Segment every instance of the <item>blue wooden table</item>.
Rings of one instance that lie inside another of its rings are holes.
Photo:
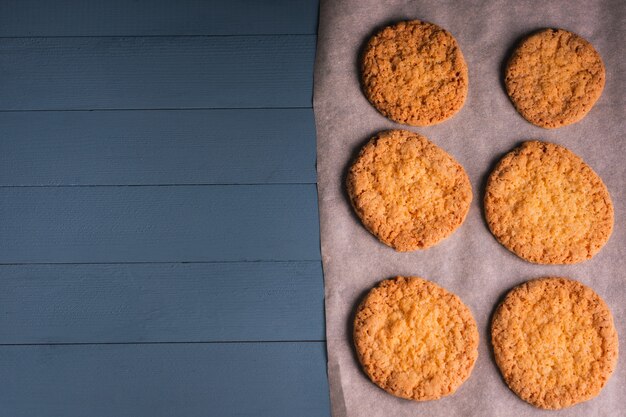
[[[91,1],[1,0],[0,7],[0,417],[65,416],[151,416],[329,416],[315,165],[315,133],[312,106],[312,84],[318,8],[317,0],[127,0]]]

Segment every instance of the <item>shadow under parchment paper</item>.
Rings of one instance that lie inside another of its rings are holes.
[[[623,143],[626,76],[626,61],[624,57],[626,2],[617,0],[581,1],[491,1],[321,0],[314,91],[314,105],[317,132],[319,205],[325,287],[328,352],[328,369],[333,417],[443,416],[518,417],[545,415],[598,417],[626,415],[622,404],[626,394],[626,366],[620,358],[617,369],[598,398],[557,412],[540,410],[525,403],[507,388],[494,362],[488,329],[492,313],[508,290],[527,279],[550,275],[570,277],[592,287],[611,307],[622,346],[626,346],[626,168],[626,147]],[[610,242],[592,259],[581,264],[565,266],[536,265],[525,262],[500,245],[489,231],[483,216],[482,200],[487,177],[499,159],[524,140],[537,139],[562,144],[581,157],[602,177],[610,192],[615,208],[615,226]],[[380,280],[397,275],[414,275],[429,279],[457,294],[472,310],[480,331],[479,357],[470,378],[452,395],[436,401],[419,403],[395,398],[371,383],[360,369],[353,349],[351,327],[354,311],[364,293]],[[345,192],[345,174],[361,146],[379,130],[402,128],[421,133],[460,161],[471,179],[474,197],[465,223],[443,242],[427,250],[401,254],[377,241],[358,221]],[[459,43],[469,68],[469,93],[463,109],[452,118],[436,126],[417,128],[396,124],[385,118],[367,102],[360,87],[358,58],[369,37],[388,23],[419,18],[449,29]],[[503,83],[503,68],[514,46],[526,35],[547,27],[571,30],[589,40],[603,57],[607,74],[605,90],[595,106],[582,121],[559,129],[547,130],[529,124],[517,113],[506,94]]]

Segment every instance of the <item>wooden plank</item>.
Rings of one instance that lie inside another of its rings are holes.
[[[253,110],[230,110],[47,112],[0,112],[0,185],[119,185],[285,183],[315,183],[315,129],[312,109],[259,109]]]
[[[313,66],[315,47],[315,35],[288,35],[282,36],[91,38],[0,38],[0,110],[126,109],[311,107]]]
[[[257,185],[251,186],[102,187],[0,187],[0,263],[69,263],[223,261],[283,260],[319,260],[319,230],[316,191],[315,185]]]
[[[138,417],[181,416],[192,417],[221,416],[314,417],[329,416],[328,388],[325,369],[325,345],[319,343],[289,343],[118,345],[0,346],[0,400],[3,415],[15,417],[49,416],[80,417]]]
[[[52,36],[134,36],[157,35],[225,35],[248,34],[316,34],[318,0],[273,0],[267,1],[233,0],[226,1],[214,0],[110,0],[106,1],[58,0],[52,2],[44,0],[3,0],[0,4],[0,37]]]
[[[0,344],[63,343],[119,343],[138,342],[263,341],[324,340],[323,281],[320,262],[271,262],[184,264],[0,265],[0,307]]]

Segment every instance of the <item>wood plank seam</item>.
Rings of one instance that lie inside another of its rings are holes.
[[[292,340],[237,340],[231,341],[227,340],[223,341],[157,341],[142,342],[140,341],[130,342],[61,342],[39,343],[0,343],[0,346],[103,346],[110,345],[114,346],[121,345],[190,345],[198,344],[200,345],[223,344],[282,344],[305,343],[322,343],[326,342],[326,339],[296,339]]]
[[[203,110],[207,111],[220,110],[284,110],[313,109],[312,105],[308,106],[268,107],[187,107],[183,108],[177,107],[166,107],[160,108],[156,107],[152,108],[97,108],[89,109],[89,108],[73,109],[0,109],[0,113],[25,113],[48,112],[114,112],[118,111],[122,112],[126,111],[130,112],[135,111],[143,111],[147,112],[152,111],[192,111]]]
[[[252,183],[174,183],[134,184],[78,184],[56,185],[0,185],[0,188],[65,188],[86,188],[109,187],[113,188],[118,187],[137,187],[174,187],[197,186],[203,187],[220,186],[256,186],[260,185],[265,186],[308,185],[317,184],[316,180],[309,182],[274,182]]]

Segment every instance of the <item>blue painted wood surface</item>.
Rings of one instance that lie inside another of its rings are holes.
[[[314,164],[315,141],[311,100],[317,0],[145,0],[77,1],[11,0],[0,2],[0,231],[0,369],[0,416],[23,416],[329,416],[325,347],[323,321],[323,286],[320,268]]]
[[[258,185],[254,186],[174,186],[122,187],[5,187],[0,189],[0,263],[91,263],[114,262],[153,262],[319,260],[319,228],[316,189],[315,185]]]
[[[122,36],[181,35],[286,34],[316,34],[318,0],[117,0],[98,1],[68,0],[43,1],[39,0],[3,0],[0,4],[0,37],[5,36]]]
[[[329,404],[326,382],[324,342],[308,343],[180,344],[29,346],[0,346],[0,401],[3,416],[20,417],[47,416],[80,417],[135,417],[139,416],[162,417],[182,416],[187,417],[281,416],[316,417],[328,415]]]
[[[0,185],[102,185],[217,184],[315,183],[315,131],[313,114],[310,109],[235,109],[231,110],[65,112],[0,112]]]
[[[315,35],[282,35],[276,36],[175,37],[24,38],[4,38],[0,44],[0,110],[133,109],[311,107]]]
[[[321,261],[309,262],[287,262],[183,264],[31,265],[0,265],[0,344],[174,342],[324,340],[323,289]]]

